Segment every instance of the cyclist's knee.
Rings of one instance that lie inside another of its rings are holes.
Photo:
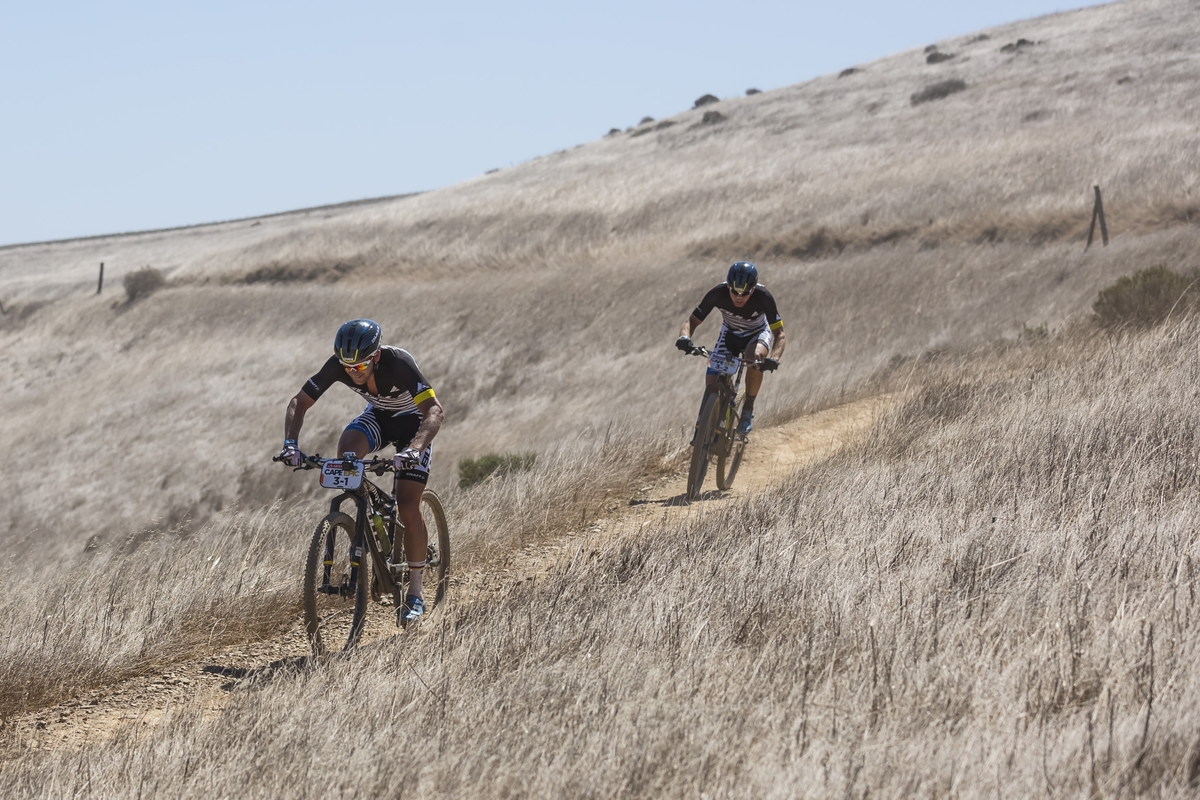
[[[359,457],[364,457],[369,454],[370,447],[366,435],[357,429],[346,428],[339,439],[338,450],[339,456],[347,452],[353,452]]]

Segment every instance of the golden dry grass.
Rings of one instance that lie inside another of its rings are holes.
[[[262,796],[397,791],[473,796],[747,796],[912,795],[927,796],[1188,795],[1200,774],[1200,740],[1194,721],[1196,513],[1200,500],[1194,399],[1200,327],[1190,324],[1117,341],[1078,333],[1043,343],[943,357],[921,368],[910,397],[857,447],[799,473],[785,489],[666,526],[628,528],[605,540],[585,541],[541,581],[514,585],[499,604],[453,608],[414,637],[388,638],[349,660],[337,659],[247,686],[217,719],[202,724],[199,710],[178,709],[162,725],[69,753],[25,756],[4,768],[15,797],[79,790],[120,797],[138,792]],[[417,730],[425,735],[415,758],[407,748]]]
[[[1194,3],[1138,0],[1007,26],[984,41],[945,43],[956,59],[930,67],[914,52],[867,64],[861,72],[720,103],[726,122],[697,128],[695,111],[659,132],[622,134],[427,195],[184,230],[0,249],[0,347],[9,357],[0,452],[29,468],[10,471],[0,539],[12,555],[3,565],[0,715],[166,664],[210,646],[268,635],[293,616],[301,550],[324,501],[306,480],[271,465],[286,400],[324,358],[337,323],[366,314],[417,356],[449,411],[434,457],[463,565],[479,570],[582,523],[674,463],[693,417],[702,364],[669,348],[678,324],[731,259],[753,253],[782,308],[791,342],[783,370],[767,379],[758,424],[786,419],[855,392],[900,391],[908,400],[856,449],[801,472],[787,488],[728,509],[593,540],[537,582],[514,585],[501,603],[453,610],[414,636],[248,687],[215,720],[178,708],[163,725],[63,754],[31,754],[8,730],[0,772],[9,795],[320,795],[371,792],[708,796],[1189,794],[1200,773],[1191,681],[1197,505],[1195,362],[1200,332],[1192,322],[1138,336],[1093,337],[1078,326],[1047,341],[1014,343],[1023,327],[1076,321],[1114,278],[1159,263],[1181,272],[1200,267],[1192,209],[1197,41]],[[538,450],[537,470],[464,493],[451,488],[458,456]],[[151,264],[169,276],[169,286],[134,302],[89,294],[97,261],[114,277]],[[341,391],[310,413],[303,444],[327,451],[359,403]],[[1114,244],[1082,253],[1093,181],[1104,184]],[[968,90],[914,108],[907,98],[929,81],[962,76]],[[413,730],[432,733],[415,759],[405,749]],[[1039,41],[1011,56],[998,47],[1021,36]]]

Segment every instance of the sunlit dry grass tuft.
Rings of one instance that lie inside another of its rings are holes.
[[[0,674],[0,718],[68,698],[95,687],[146,674],[230,644],[270,638],[293,626],[300,612],[300,579],[307,545],[330,495],[315,500],[280,504],[247,513],[233,513],[191,535],[146,532],[123,548],[105,547],[53,563],[36,548],[13,556],[0,570],[0,581],[11,589],[0,599]],[[619,431],[610,435],[584,436],[548,451],[533,470],[448,495],[447,503],[452,534],[454,573],[495,569],[521,550],[571,528],[580,528],[611,510],[642,483],[678,466],[677,452],[662,437]]]
[[[1200,476],[1196,442],[1199,326],[1184,326],[1116,339],[1078,333],[1035,344],[947,357],[920,368],[909,398],[857,446],[798,475],[784,490],[708,514],[701,503],[679,523],[584,539],[539,582],[514,585],[498,602],[455,609],[417,634],[383,641],[358,656],[259,684],[205,726],[186,710],[148,738],[131,735],[72,754],[24,760],[5,770],[18,796],[37,796],[45,784],[71,791],[91,775],[93,789],[122,796],[144,782],[175,793],[319,796],[331,784],[357,794],[395,787],[454,795],[711,796],[956,795],[967,796],[1183,796],[1194,790],[1200,746],[1192,715],[1200,695],[1190,676],[1197,655]],[[308,771],[323,776],[320,789],[300,777]]]

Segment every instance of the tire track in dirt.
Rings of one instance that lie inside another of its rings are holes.
[[[591,523],[585,531],[568,531],[551,541],[531,544],[508,561],[521,567],[475,570],[453,576],[447,602],[462,607],[499,600],[516,584],[543,576],[557,561],[584,546],[593,548],[656,522],[670,523],[693,515],[713,513],[752,494],[767,491],[801,467],[828,456],[865,431],[891,399],[886,396],[851,402],[753,433],[733,488],[723,493],[716,490],[711,466],[701,498],[690,504],[685,503],[686,470],[640,489],[634,498],[612,508],[609,515]],[[309,648],[299,619],[287,632],[271,639],[220,649],[207,656],[176,664],[164,673],[138,677],[80,694],[75,699],[8,719],[0,738],[18,750],[76,749],[87,742],[107,739],[132,726],[148,731],[171,709],[194,708],[209,716],[220,713],[233,691],[279,672],[297,669],[305,663]],[[393,607],[374,604],[369,612],[363,643],[406,634],[395,629]]]

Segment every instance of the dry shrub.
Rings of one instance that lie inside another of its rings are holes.
[[[929,85],[919,92],[910,95],[910,101],[913,106],[932,101],[942,99],[967,88],[967,84],[962,79],[950,79]]]
[[[161,271],[148,265],[143,269],[128,273],[124,277],[123,282],[128,302],[132,302],[140,297],[144,297],[149,295],[166,285],[166,280]]]
[[[1195,292],[1188,292],[1200,278],[1199,274],[1180,275],[1160,265],[1118,279],[1114,284],[1101,291],[1093,307],[1097,321],[1106,328],[1128,327],[1146,329],[1162,323],[1173,313],[1178,315],[1193,311],[1199,301]]]

